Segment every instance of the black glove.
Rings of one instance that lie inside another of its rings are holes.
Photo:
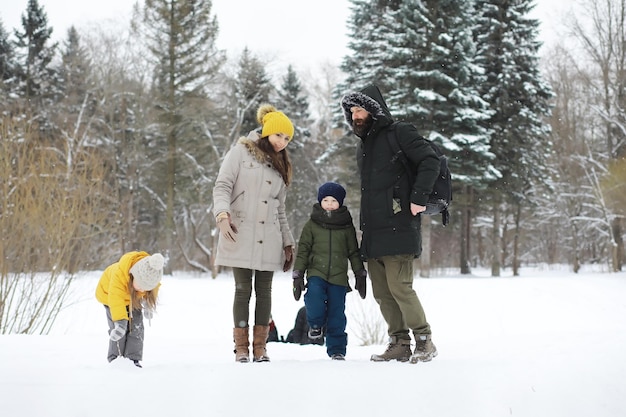
[[[219,229],[222,236],[228,240],[234,243],[236,242],[235,236],[238,232],[237,228],[231,220],[230,214],[227,214],[227,217],[223,218],[217,220],[217,225]]]
[[[287,272],[291,267],[293,263],[294,258],[293,257],[293,247],[291,246],[287,246],[284,248],[285,260],[286,258],[283,268],[283,272]]]
[[[114,328],[110,333],[110,340],[116,342],[123,338],[125,335],[127,330],[128,324],[128,320],[120,320],[114,322]]]
[[[359,294],[362,299],[365,299],[366,295],[366,285],[367,271],[364,269],[360,270],[355,272],[355,287]]]
[[[300,300],[301,294],[305,289],[304,276],[304,275],[303,271],[295,270],[294,270],[292,274],[293,282],[293,294],[296,301]]]

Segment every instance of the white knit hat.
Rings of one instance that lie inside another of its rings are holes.
[[[162,278],[164,262],[164,258],[159,252],[152,255],[142,258],[131,267],[129,272],[133,275],[135,284],[143,291],[149,291],[153,289],[158,285]]]

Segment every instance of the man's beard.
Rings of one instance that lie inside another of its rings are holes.
[[[371,116],[369,114],[366,119],[361,121],[357,124],[357,122],[353,120],[352,125],[353,130],[356,135],[361,138],[364,138],[370,130],[373,124],[373,120]]]

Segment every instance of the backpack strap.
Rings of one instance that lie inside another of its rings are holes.
[[[449,222],[449,212],[447,208],[443,210],[442,209],[441,215],[442,213],[442,224],[445,228]]]
[[[409,182],[410,187],[412,188],[413,182],[413,177],[411,169],[408,160],[397,139],[396,132],[395,133],[396,121],[390,125],[390,126],[387,132],[387,138],[390,146],[392,150],[393,154],[391,161],[394,164],[399,160],[403,165],[407,174]]]

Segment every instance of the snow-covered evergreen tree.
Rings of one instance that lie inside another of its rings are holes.
[[[527,16],[531,9],[532,0],[505,1],[499,0],[476,0],[476,9],[480,16],[475,31],[479,48],[480,64],[485,70],[485,82],[481,83],[481,92],[494,111],[487,124],[493,132],[491,143],[491,149],[497,156],[496,162],[498,170],[502,176],[497,182],[499,192],[513,196],[520,200],[528,200],[522,195],[531,188],[534,181],[539,181],[546,176],[544,166],[551,149],[549,137],[550,128],[545,119],[550,116],[550,106],[549,101],[553,95],[549,84],[544,81],[540,73],[538,51],[541,43],[537,40],[539,22]]]
[[[388,91],[387,86],[393,82],[390,77],[390,71],[387,52],[388,48],[389,38],[402,29],[394,23],[393,12],[397,10],[401,1],[397,0],[350,0],[351,15],[347,21],[350,54],[343,57],[340,67],[347,77],[335,87],[335,94],[338,103],[345,93],[360,90],[369,84],[376,83],[381,87],[384,93]],[[357,141],[347,128],[342,109],[338,104],[335,110],[334,125],[345,129],[346,138],[333,143],[322,156],[322,161],[332,158],[336,162],[338,157],[342,159],[350,158],[354,159],[354,151]],[[342,163],[351,171],[357,168],[355,164]],[[354,172],[347,172],[346,177],[354,176]]]
[[[53,30],[48,24],[47,14],[37,0],[29,0],[26,11],[21,18],[22,26],[21,30],[16,29],[14,33],[16,38],[15,47],[17,59],[18,89],[20,97],[24,100],[24,105],[34,112],[44,111],[50,104],[57,92],[58,82],[56,71],[52,65],[52,61],[56,53],[57,43],[51,43],[51,37]],[[45,115],[39,113],[40,126],[48,131],[51,127]]]
[[[448,157],[453,175],[455,191],[454,204],[455,212],[463,214],[463,220],[470,223],[469,208],[473,206],[473,190],[482,189],[498,175],[492,163],[493,155],[489,149],[490,131],[484,126],[491,113],[488,103],[482,99],[477,86],[483,81],[482,71],[475,61],[476,48],[472,36],[472,4],[462,0],[428,1],[413,0],[371,1],[353,0],[353,17],[350,26],[352,55],[344,60],[342,68],[347,74],[346,85],[379,84],[393,115],[398,119],[413,123],[424,136],[441,145]],[[463,253],[460,266],[468,268],[467,253]],[[470,237],[462,235],[471,229],[463,226],[461,241],[468,242]]]
[[[522,213],[514,207],[520,206],[531,210],[532,204],[531,192],[539,186],[544,186],[547,178],[546,161],[551,151],[548,118],[550,114],[549,101],[552,97],[551,87],[541,78],[539,63],[538,21],[527,16],[532,8],[532,0],[505,1],[501,0],[476,0],[475,8],[478,18],[474,31],[479,49],[479,62],[485,70],[485,79],[480,85],[480,93],[489,103],[494,112],[486,125],[492,132],[490,147],[496,158],[494,162],[501,176],[490,182],[489,193],[493,198],[494,218],[494,251],[492,272],[498,276],[501,255],[496,254],[502,246],[498,240],[501,203],[505,202],[513,206],[513,213]],[[512,265],[516,268],[519,263],[517,258],[518,248],[514,244]],[[517,217],[514,224],[520,224]]]
[[[60,89],[63,101],[73,107],[73,112],[78,112],[85,101],[89,99],[88,94],[93,88],[93,81],[91,75],[91,63],[86,50],[82,44],[80,36],[73,25],[67,30],[67,36],[63,44],[63,48],[61,51],[61,65],[59,70],[59,74],[61,83]]]
[[[241,114],[241,122],[239,131],[240,135],[246,135],[259,126],[256,115],[260,104],[270,102],[270,96],[274,91],[270,77],[263,62],[246,47],[243,51],[239,61],[237,74],[234,83],[234,95],[237,101],[237,107],[236,112]],[[275,103],[269,103],[274,105],[278,108]]]
[[[9,34],[5,29],[2,21],[0,18],[0,92],[6,93],[9,87],[9,83],[14,76],[15,66],[14,58],[15,59],[13,46],[9,38]],[[6,94],[2,95],[6,97]]]
[[[402,22],[402,31],[390,40],[390,59],[404,64],[394,69],[388,102],[401,119],[412,122],[424,136],[442,145],[449,159],[457,190],[464,186],[482,190],[488,180],[496,176],[492,162],[493,156],[489,149],[489,132],[484,126],[484,122],[491,114],[488,105],[481,97],[477,87],[483,82],[482,71],[474,62],[475,50],[471,30],[472,15],[466,0],[432,1],[404,0],[398,12],[398,21]]]
[[[152,172],[150,177],[154,190],[159,190],[165,205],[162,236],[164,250],[171,251],[177,248],[176,220],[186,206],[195,203],[202,194],[198,189],[202,184],[195,182],[204,177],[202,158],[207,154],[197,151],[198,144],[202,145],[204,131],[201,127],[211,112],[212,105],[208,99],[210,87],[222,63],[222,52],[218,50],[215,43],[218,33],[217,19],[212,13],[212,2],[208,0],[146,0],[141,8],[136,5],[132,24],[149,52],[149,58],[153,66],[155,106],[158,110],[158,123],[154,132],[155,147],[151,148]],[[164,188],[156,184],[165,184]]]
[[[348,22],[349,48],[351,53],[342,59],[341,68],[347,75],[345,82],[341,83],[339,87],[343,93],[360,89],[374,82],[379,83],[384,90],[388,90],[388,86],[392,85],[392,71],[404,63],[392,60],[389,54],[390,42],[404,29],[398,25],[397,12],[405,0],[350,0],[352,13]]]
[[[311,119],[309,115],[309,101],[301,81],[293,66],[289,65],[280,87],[277,92],[280,108],[290,119],[294,123],[295,131],[294,137],[287,148],[294,169],[292,181],[287,193],[286,204],[288,220],[296,240],[304,223],[309,217],[312,203],[314,203],[318,184],[318,168],[311,157],[310,144],[318,139],[311,137],[308,127],[311,123]]]
[[[307,128],[310,123],[309,108],[309,101],[303,85],[298,75],[292,65],[288,65],[287,72],[282,79],[281,85],[277,92],[279,107],[293,122],[296,131],[295,135],[299,137],[300,141],[304,141],[305,137],[311,136]]]

